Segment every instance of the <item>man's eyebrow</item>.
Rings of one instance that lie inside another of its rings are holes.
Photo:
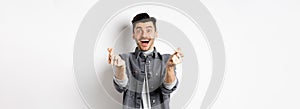
[[[145,28],[153,28],[153,26],[148,26]]]
[[[141,29],[143,27],[137,27],[134,29]]]
[[[139,26],[134,29],[141,29],[143,28]],[[145,28],[153,28],[153,26],[148,26]]]

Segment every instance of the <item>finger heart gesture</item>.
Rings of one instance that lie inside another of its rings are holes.
[[[175,52],[175,53],[171,55],[167,63],[169,67],[170,66],[174,66],[178,64],[182,63],[183,53],[182,53],[180,48],[178,48]]]

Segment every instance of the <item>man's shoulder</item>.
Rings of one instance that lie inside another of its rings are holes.
[[[170,56],[170,54],[164,53],[166,54],[161,53],[158,51],[157,50],[157,54],[163,56]]]
[[[171,55],[169,54],[159,54],[160,58],[163,62],[167,62],[169,58]]]
[[[126,52],[128,53],[123,53],[119,54],[120,56],[125,58],[126,57],[132,56],[134,53],[132,52]]]
[[[163,57],[161,58],[166,58],[170,57],[170,54],[162,54],[158,52],[157,54],[159,54],[157,55]]]

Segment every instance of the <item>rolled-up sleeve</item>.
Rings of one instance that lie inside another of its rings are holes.
[[[113,82],[116,90],[121,93],[127,89],[126,87],[127,87],[128,80],[127,75],[124,80],[120,80],[114,77],[113,78]]]
[[[175,79],[172,83],[168,83],[164,81],[163,84],[165,88],[170,90],[175,86],[177,82],[177,78],[175,78]]]
[[[171,83],[172,84],[167,84],[163,83],[160,88],[161,88],[162,93],[166,95],[170,94],[171,93],[177,89],[178,84],[178,80],[176,79],[177,80]]]
[[[116,84],[122,87],[126,87],[126,86],[128,82],[128,79],[126,75],[124,80],[121,80],[117,79],[114,75],[113,79]]]

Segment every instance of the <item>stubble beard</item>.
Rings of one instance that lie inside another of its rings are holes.
[[[141,44],[141,42],[136,40],[136,42],[138,46],[139,50],[143,51],[147,51],[152,49],[154,46],[154,39],[150,39],[152,40],[149,42],[147,47],[143,47]]]

